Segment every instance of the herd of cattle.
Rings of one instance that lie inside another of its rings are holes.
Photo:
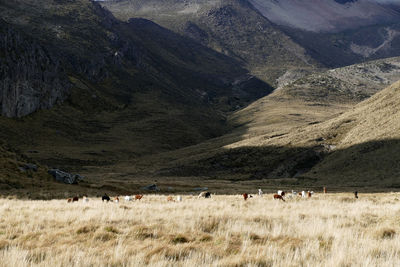
[[[306,191],[296,192],[292,190],[290,193],[288,193],[282,190],[278,190],[276,194],[273,194],[273,199],[278,200],[285,201],[285,199],[291,199],[299,197],[304,198],[310,198],[314,195],[314,191]],[[120,201],[120,197],[118,196],[111,198],[105,193],[101,198],[103,202],[110,202],[110,201],[118,203]],[[144,195],[138,194],[139,195],[130,196],[128,195],[123,198],[127,202],[135,200],[141,200]],[[167,197],[167,201],[176,202],[174,201],[181,202],[182,200],[182,196],[177,195],[176,198],[169,196]],[[212,194],[209,192],[201,192],[198,196],[198,198],[211,198]],[[68,198],[66,202],[70,203],[79,201],[79,197],[70,198]],[[253,196],[247,193],[243,193],[242,196],[245,201],[250,198],[253,198]],[[87,196],[82,197],[83,202],[89,202],[89,198]],[[258,195],[262,197],[264,193],[261,189],[258,189]],[[355,198],[358,198],[358,193],[356,190],[354,193]],[[325,186],[322,191],[326,194],[327,192]]]

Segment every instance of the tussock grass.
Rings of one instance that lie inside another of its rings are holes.
[[[62,200],[40,201],[28,201],[13,199],[0,199],[0,266],[135,266],[139,265],[160,266],[396,266],[400,264],[400,227],[398,223],[400,216],[400,203],[394,200],[400,197],[400,193],[362,195],[355,201],[342,201],[352,198],[352,194],[317,194],[311,199],[289,199],[285,202],[274,201],[271,194],[253,198],[245,203],[240,195],[218,195],[208,200],[186,196],[181,203],[165,202],[165,196],[147,195],[143,202],[105,203],[92,198],[89,203],[78,202],[71,205]],[[126,205],[129,209],[119,208]]]

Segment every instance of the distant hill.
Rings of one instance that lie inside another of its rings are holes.
[[[155,0],[146,1],[134,0],[124,0],[120,1],[106,1],[101,3],[117,17],[123,20],[128,20],[133,17],[150,19],[165,27],[190,38],[215,50],[235,58],[241,62],[255,75],[271,84],[275,84],[277,78],[284,74],[286,70],[296,69],[313,70],[320,65],[309,56],[305,50],[260,13],[248,1],[228,0],[199,0],[181,1],[169,0],[165,1]]]
[[[274,1],[270,0],[250,0],[248,1],[267,18],[278,25],[287,26],[307,31],[318,32],[339,32],[351,29],[356,29],[361,27],[387,23],[397,23],[399,19],[400,14],[392,5],[388,4],[391,1],[367,0],[305,0],[301,1],[283,0]]]
[[[158,0],[143,1],[137,0],[102,1],[103,4],[116,16],[124,20],[134,17],[142,17],[155,21],[167,28],[191,38],[213,49],[234,57],[243,62],[252,73],[274,85],[278,84],[279,77],[295,70],[311,72],[320,67],[335,68],[375,59],[400,56],[400,4],[393,2],[384,2],[365,0],[354,1],[312,0],[291,1],[287,0],[230,0],[226,1],[202,0],[177,1],[173,0],[162,1]]]

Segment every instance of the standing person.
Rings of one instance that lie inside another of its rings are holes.
[[[261,196],[263,195],[263,191],[260,189],[258,189],[258,195]]]
[[[358,191],[355,191],[354,194],[356,199],[358,199]]]

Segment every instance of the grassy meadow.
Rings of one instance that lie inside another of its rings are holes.
[[[285,202],[272,200],[272,194],[266,194],[262,197],[256,196],[245,202],[240,195],[217,195],[209,199],[199,199],[194,196],[183,196],[183,202],[167,202],[167,196],[147,195],[140,201],[113,203],[105,203],[93,198],[87,203],[82,202],[68,203],[64,200],[34,201],[0,198],[0,266],[226,266],[400,266],[400,193],[361,194],[357,201],[351,193],[316,194],[310,199],[293,198]]]

